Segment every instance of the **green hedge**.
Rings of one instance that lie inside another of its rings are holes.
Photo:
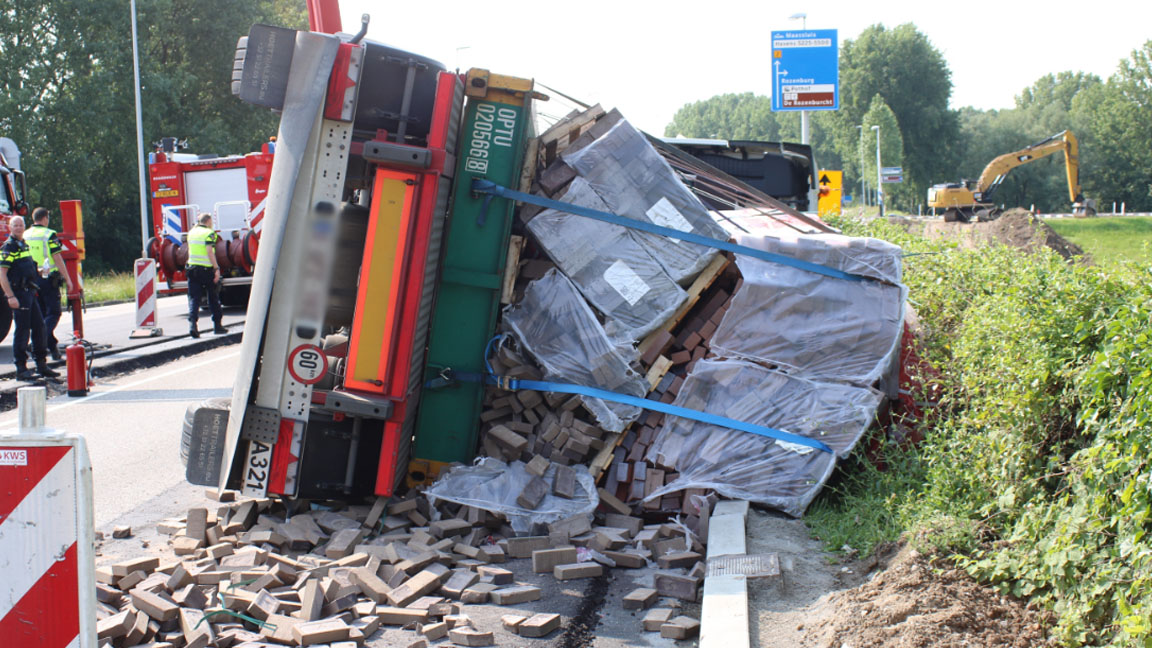
[[[975,577],[1007,593],[1031,599],[1055,611],[1059,621],[1053,633],[1068,646],[1152,646],[1152,543],[1147,536],[1152,502],[1149,455],[1152,450],[1152,277],[1147,269],[1133,264],[1090,267],[1066,263],[1054,254],[1027,255],[1002,247],[969,251],[912,237],[884,223],[862,224],[846,221],[839,224],[851,233],[877,236],[901,244],[906,251],[905,280],[925,333],[921,351],[940,371],[944,397],[923,428],[927,439],[914,450],[885,447],[890,469],[881,472],[859,459],[846,463],[837,481],[814,504],[808,518],[814,533],[838,550],[843,543],[862,551],[902,535],[956,561]]]

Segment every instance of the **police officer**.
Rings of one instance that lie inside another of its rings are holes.
[[[55,335],[55,329],[61,318],[62,313],[59,289],[62,282],[66,283],[68,294],[73,293],[74,287],[72,281],[67,272],[62,272],[65,267],[61,254],[62,247],[56,232],[48,227],[49,212],[46,208],[38,207],[33,211],[32,218],[34,225],[26,230],[24,240],[28,245],[39,271],[37,279],[38,299],[40,308],[43,315],[47,349],[53,359],[59,361],[61,357],[58,340]]]
[[[45,343],[44,322],[37,298],[36,283],[39,272],[28,245],[24,240],[25,223],[22,217],[14,216],[9,221],[9,237],[0,248],[0,284],[15,321],[15,330],[13,342],[13,353],[19,380],[32,380],[37,375],[26,367],[28,356],[27,349],[30,336],[38,374],[45,377],[57,377],[59,373],[47,367]]]
[[[215,245],[219,237],[212,225],[212,216],[209,212],[199,216],[197,225],[188,233],[187,240],[189,251],[186,270],[188,285],[189,332],[191,337],[198,338],[199,334],[197,326],[201,293],[207,293],[214,324],[214,334],[228,333],[222,324],[222,309],[218,293],[221,274],[215,255]]]

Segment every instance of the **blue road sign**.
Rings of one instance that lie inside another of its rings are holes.
[[[773,89],[772,96],[772,111],[837,110],[839,106],[838,53],[838,39],[837,30],[827,30],[773,31],[771,38]]]

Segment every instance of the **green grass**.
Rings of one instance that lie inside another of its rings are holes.
[[[1152,240],[1152,217],[1111,217],[1109,218],[1068,218],[1048,219],[1044,221],[1059,234],[1082,248],[1098,263],[1105,263],[1109,261],[1152,261],[1152,247],[1148,247]]]
[[[135,283],[133,274],[129,272],[121,272],[87,276],[83,278],[85,297],[87,303],[92,304],[116,301],[124,301],[134,299]]]

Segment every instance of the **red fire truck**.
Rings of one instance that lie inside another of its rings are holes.
[[[31,210],[26,201],[27,189],[26,177],[20,166],[20,151],[14,141],[8,138],[0,138],[0,245],[6,240],[9,234],[8,220],[14,216],[30,217]],[[64,247],[62,256],[75,286],[80,286],[80,262],[84,257],[84,250],[82,226],[82,212],[79,200],[60,201],[60,210],[63,222],[59,237]],[[0,341],[6,339],[12,324],[12,313],[5,300],[0,306]],[[74,330],[81,330],[79,308],[73,308]],[[68,294],[69,301],[75,306],[79,305],[80,293]]]
[[[184,270],[188,254],[185,234],[195,225],[200,214],[212,212],[214,227],[221,235],[215,251],[224,278],[221,298],[228,304],[242,304],[246,301],[256,258],[275,146],[273,141],[266,142],[260,151],[242,155],[219,156],[178,153],[177,149],[185,147],[186,143],[175,138],[163,138],[149,157],[149,170],[153,234],[144,244],[149,256],[155,260],[162,293],[183,292],[188,286]]]

